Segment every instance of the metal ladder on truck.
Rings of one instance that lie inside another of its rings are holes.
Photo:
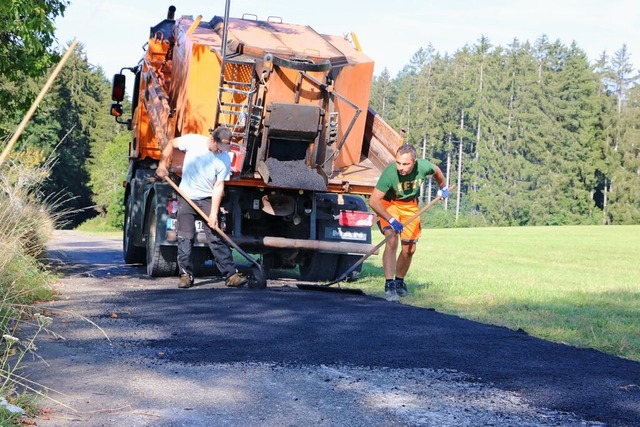
[[[218,107],[215,121],[217,125],[225,125],[231,128],[233,135],[237,141],[242,140],[246,143],[249,139],[249,135],[256,118],[261,117],[261,107],[254,104],[254,96],[256,92],[255,67],[255,61],[250,60],[232,59],[225,58],[223,56],[218,94]]]
[[[258,131],[263,112],[263,106],[254,104],[257,89],[256,70],[256,64],[255,60],[240,57],[234,54],[231,58],[227,53],[227,48],[229,13],[229,0],[227,0],[225,10],[222,33],[221,56],[221,66],[219,80],[219,86],[215,122],[215,126],[224,125],[231,128],[234,140],[238,142],[242,141],[244,148],[248,151],[253,150],[250,134],[253,128]],[[254,156],[249,155],[250,160]]]

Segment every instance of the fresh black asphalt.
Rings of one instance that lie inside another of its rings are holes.
[[[155,289],[151,286],[123,290],[100,300],[106,314],[116,309],[119,316],[108,321],[116,322],[125,320],[139,328],[162,330],[167,339],[142,341],[154,363],[168,361],[190,364],[237,362],[266,362],[286,365],[319,364],[342,364],[367,367],[427,368],[458,371],[469,375],[473,380],[518,393],[532,405],[575,414],[583,419],[602,422],[609,426],[640,426],[640,363],[612,356],[590,349],[583,349],[549,342],[529,336],[525,332],[487,325],[434,311],[386,301],[380,298],[301,290],[294,286],[269,283],[267,290],[235,289],[208,286],[206,279],[202,285],[186,290],[174,288]],[[120,251],[100,247],[88,252],[85,247],[67,247],[62,257],[75,260],[77,272],[85,271],[88,264],[121,265],[108,269],[97,268],[91,275],[116,282],[121,277],[135,275],[143,282],[157,280],[145,277],[143,267],[122,266]],[[66,265],[67,274],[74,274],[74,265]]]

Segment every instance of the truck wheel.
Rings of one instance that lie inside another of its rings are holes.
[[[162,241],[158,228],[156,208],[157,203],[154,195],[146,216],[145,226],[147,238],[146,241],[146,252],[147,274],[152,277],[163,277],[172,276],[177,274],[177,248],[174,246],[163,246],[159,243]]]
[[[300,274],[300,279],[307,281],[326,281],[335,279],[338,263],[340,258],[340,254],[332,254],[316,252],[310,252],[299,266]]]
[[[143,247],[135,246],[133,243],[133,238],[134,228],[131,220],[131,216],[133,209],[133,197],[129,195],[125,207],[125,211],[123,233],[123,257],[126,264],[141,264],[145,262],[145,250]]]

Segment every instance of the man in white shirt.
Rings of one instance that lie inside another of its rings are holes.
[[[236,270],[230,247],[214,230],[218,225],[221,201],[224,194],[224,181],[230,179],[231,162],[229,154],[230,149],[231,131],[225,127],[218,127],[208,136],[197,134],[189,134],[174,138],[163,149],[156,173],[157,177],[164,178],[169,175],[167,167],[174,149],[178,149],[185,152],[182,170],[182,178],[179,187],[202,211],[209,214],[204,230],[208,245],[212,253],[218,269],[226,279],[225,286],[238,287],[247,283],[248,279]],[[177,230],[178,244],[178,254],[177,258],[180,275],[179,288],[188,288],[194,285],[193,266],[191,255],[193,243],[196,233],[194,222],[200,215],[178,194]]]

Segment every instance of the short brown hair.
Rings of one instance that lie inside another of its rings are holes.
[[[410,153],[412,157],[413,161],[417,159],[417,151],[415,147],[413,145],[405,143],[399,147],[396,153],[396,155],[401,154]]]
[[[227,141],[226,143],[230,143],[232,135],[232,133],[230,129],[226,127],[221,126],[217,128],[212,132],[212,134],[213,140],[217,143],[224,143],[223,141]]]

